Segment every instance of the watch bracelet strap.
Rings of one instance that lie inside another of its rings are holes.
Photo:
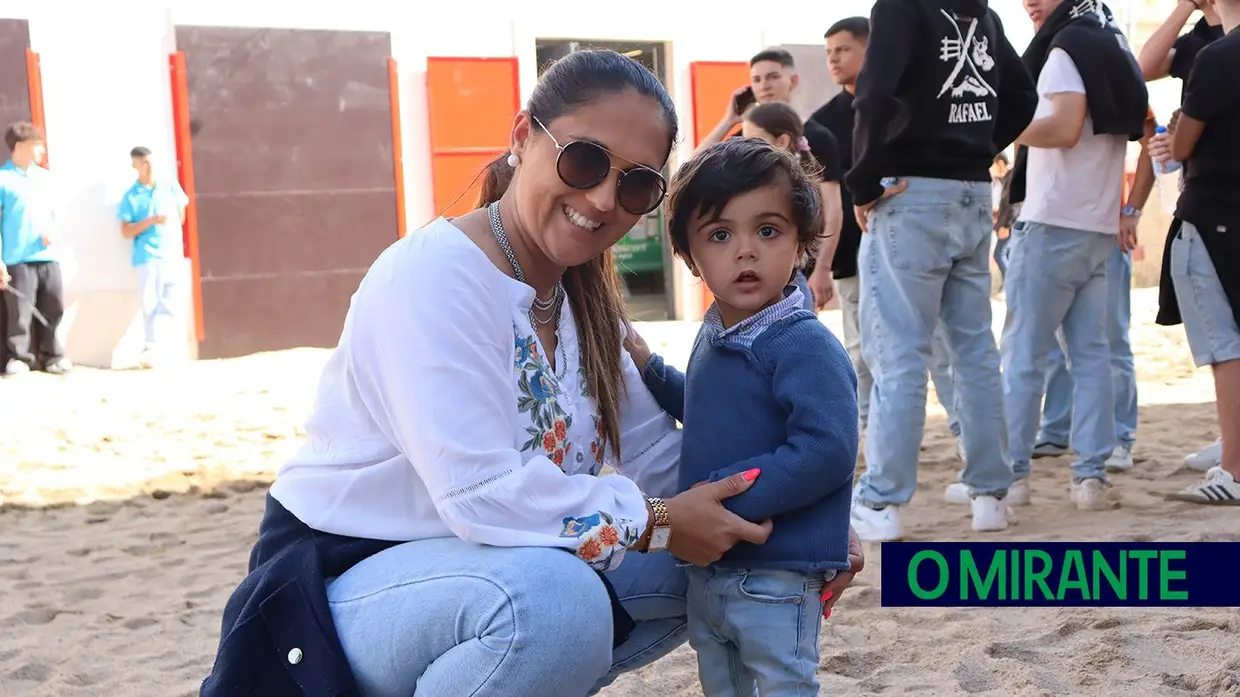
[[[666,527],[670,526],[670,520],[666,504],[663,499],[654,497],[648,497],[647,501],[650,505],[654,515],[651,528]]]

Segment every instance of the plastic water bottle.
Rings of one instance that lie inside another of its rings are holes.
[[[1155,174],[1162,175],[1171,173],[1181,169],[1182,163],[1172,160],[1164,163],[1156,160],[1152,163]],[[1162,134],[1167,132],[1167,129],[1160,125],[1156,127],[1156,134]]]

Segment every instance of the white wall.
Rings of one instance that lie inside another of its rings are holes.
[[[868,14],[871,0],[787,0],[780,12],[742,16],[730,11],[703,12],[701,5],[684,0],[630,0],[606,19],[573,0],[551,0],[522,4],[493,0],[478,0],[460,6],[468,12],[431,16],[381,0],[350,0],[344,4],[284,0],[162,0],[72,4],[43,0],[17,8],[16,3],[0,3],[0,14],[30,19],[32,48],[41,54],[48,139],[52,168],[64,183],[64,221],[68,251],[65,266],[71,308],[65,325],[70,357],[79,362],[107,366],[131,362],[140,345],[135,272],[129,267],[129,244],[121,238],[114,218],[116,201],[132,179],[127,153],[137,143],[163,154],[167,173],[175,172],[168,56],[174,49],[174,25],[203,25],[388,31],[399,67],[407,222],[411,231],[433,217],[426,97],[426,57],[431,56],[518,56],[520,63],[522,96],[528,97],[536,78],[535,40],[543,37],[667,42],[673,98],[682,117],[683,135],[673,158],[691,155],[693,117],[689,65],[697,60],[742,61],[769,45],[821,43],[824,30],[838,18]],[[1033,32],[1018,0],[992,0],[1019,52]],[[701,305],[697,283],[677,262],[675,276],[678,315],[694,317]]]

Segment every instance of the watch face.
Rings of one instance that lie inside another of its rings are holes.
[[[670,536],[670,527],[656,527],[652,532],[650,544],[650,548],[656,550],[661,550],[667,547]]]

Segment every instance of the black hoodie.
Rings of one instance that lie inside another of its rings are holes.
[[[856,89],[854,143],[855,163],[845,180],[856,204],[863,205],[882,196],[881,178],[911,176],[968,181],[990,181],[989,168],[996,154],[1010,145],[1031,121],[1038,101],[1030,74],[1004,34],[1000,19],[983,0],[877,0],[871,12],[871,32]]]

